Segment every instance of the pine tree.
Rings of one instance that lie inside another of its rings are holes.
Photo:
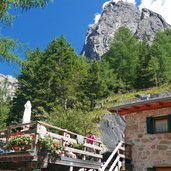
[[[32,103],[33,109],[32,113],[34,119],[39,119],[44,114],[49,113],[53,110],[54,106],[60,105],[65,108],[74,108],[76,101],[76,94],[75,96],[76,88],[76,84],[77,80],[75,76],[78,75],[78,57],[74,51],[66,41],[63,36],[59,38],[52,41],[44,52],[42,52],[38,49],[30,54],[23,66],[21,74],[18,79],[19,81],[19,87],[16,93],[16,97],[13,102],[13,106],[10,117],[9,116],[9,121],[21,119],[22,116],[24,103],[29,99]]]
[[[155,82],[156,86],[159,86],[165,83],[170,83],[171,81],[171,30],[167,30],[163,32],[159,32],[156,36],[155,39],[151,48],[151,60],[149,65],[149,69],[153,71],[152,77],[151,78],[156,81]],[[153,64],[154,68],[152,66]]]
[[[136,89],[140,89],[149,88],[153,86],[154,86],[152,79],[151,81],[152,74],[149,70],[148,68],[149,62],[151,58],[150,51],[150,47],[149,43],[145,40],[140,42],[139,41],[139,46],[138,50],[139,54],[139,63],[137,69],[136,78],[134,84],[134,88]]]
[[[136,76],[138,66],[139,62],[138,49],[139,43],[137,39],[133,36],[129,29],[122,27],[121,26],[118,30],[118,32],[116,32],[114,40],[111,44],[109,51],[105,54],[104,53],[103,57],[109,64],[111,69],[112,68],[113,69],[114,73],[117,77],[120,89],[129,89],[133,88],[133,86]]]

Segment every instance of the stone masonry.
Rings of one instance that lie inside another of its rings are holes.
[[[147,168],[153,167],[170,165],[171,167],[171,133],[150,134],[147,134],[146,123],[146,117],[152,116],[154,117],[167,115],[171,113],[171,107],[167,108],[164,108],[153,110],[137,112],[138,113],[131,113],[125,116],[126,123],[126,127],[125,132],[126,142],[132,144],[132,156],[133,170],[136,171],[147,171]]]

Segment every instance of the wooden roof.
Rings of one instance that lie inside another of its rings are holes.
[[[115,106],[107,109],[109,110],[109,111],[113,113],[117,113],[121,115],[127,115],[127,114],[141,111],[157,109],[169,107],[171,107],[171,96],[167,97],[157,98],[147,100],[137,101],[139,102],[134,102],[122,105]]]

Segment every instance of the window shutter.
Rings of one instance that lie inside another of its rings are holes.
[[[168,117],[168,131],[171,132],[171,114],[169,114]]]
[[[147,171],[153,171],[157,170],[153,167],[154,168],[147,168]]]
[[[149,134],[153,134],[154,130],[153,129],[153,117],[148,117],[146,118],[147,132]]]

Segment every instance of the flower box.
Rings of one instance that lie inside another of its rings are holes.
[[[20,151],[26,151],[30,149],[31,149],[31,147],[30,143],[32,142],[32,138],[31,136],[27,134],[22,135],[20,134],[16,134],[18,135],[14,135],[9,138],[8,141],[5,146],[6,149],[12,149],[17,152]]]

